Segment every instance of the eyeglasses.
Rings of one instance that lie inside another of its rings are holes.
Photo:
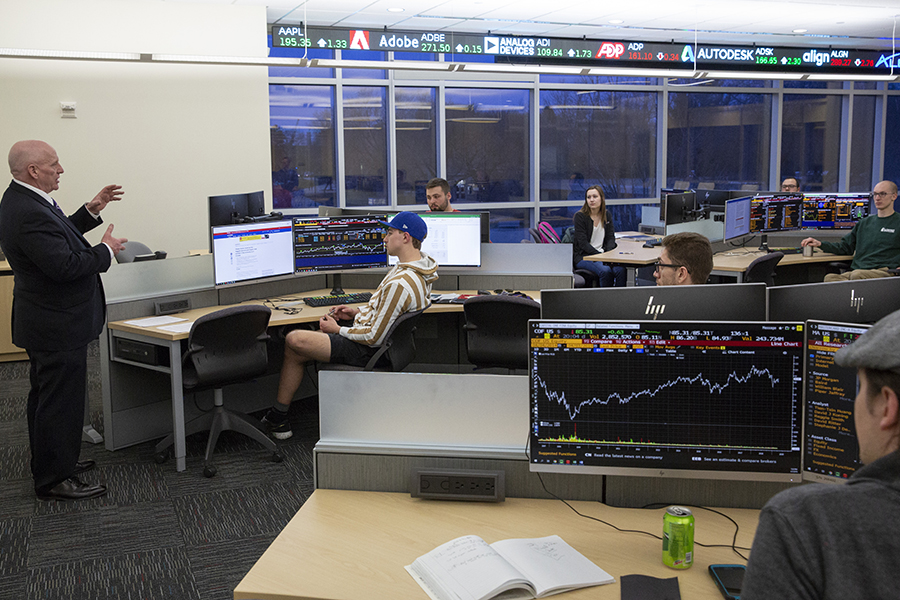
[[[662,263],[657,261],[658,262],[654,263],[655,266],[655,270],[658,272],[660,268],[664,267],[673,268],[675,269],[683,267],[685,265],[677,264],[668,264]]]
[[[890,192],[874,192],[873,196],[878,197],[884,197],[889,196],[894,194]]]

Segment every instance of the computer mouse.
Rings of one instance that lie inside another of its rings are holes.
[[[478,290],[477,293],[477,295],[491,295],[491,292],[486,290]]]
[[[642,247],[647,248],[652,248],[656,247],[652,243],[648,241],[643,244]]]

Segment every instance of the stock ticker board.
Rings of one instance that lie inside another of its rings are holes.
[[[741,71],[890,75],[892,68],[900,68],[900,52],[806,46],[798,47],[750,46],[576,39],[445,32],[361,30],[275,25],[272,29],[272,47],[391,51],[489,56],[499,63],[550,64],[592,67],[647,67],[692,70],[734,69]]]

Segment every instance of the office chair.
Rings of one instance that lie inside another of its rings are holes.
[[[532,228],[529,228],[528,231],[530,235],[533,242],[536,243],[543,243],[536,229]]]
[[[540,304],[531,299],[504,295],[478,296],[468,298],[463,305],[465,317],[466,345],[468,361],[476,365],[476,369],[499,368],[511,370],[528,368],[528,320],[540,318],[541,311]]]
[[[415,357],[416,349],[414,337],[415,326],[418,319],[427,308],[419,310],[407,312],[397,318],[390,327],[382,344],[364,367],[350,365],[329,363],[317,363],[317,369],[322,370],[349,371],[368,371],[399,372],[406,368]]]
[[[224,386],[247,381],[264,374],[267,369],[267,329],[271,311],[268,307],[257,305],[239,305],[226,308],[200,317],[192,325],[188,340],[188,348],[182,357],[184,391],[196,392],[212,388],[214,392],[214,409],[184,425],[186,435],[210,430],[204,462],[204,476],[213,477],[217,470],[210,462],[219,434],[225,430],[236,431],[255,440],[271,451],[273,462],[280,462],[282,457],[258,420],[251,416],[229,410],[224,407],[222,390]],[[175,441],[172,433],[156,446],[157,462],[164,462],[167,456],[164,452]]]
[[[715,189],[715,182],[699,182],[697,188],[699,190],[710,190]]]
[[[785,255],[781,252],[771,252],[752,261],[744,273],[743,282],[750,283],[762,282],[769,286],[774,285],[774,280],[775,268],[778,263]]]
[[[116,256],[116,262],[120,264],[134,262],[144,257],[148,257],[153,259],[164,258],[166,254],[165,252],[153,252],[149,247],[142,243],[134,241],[128,241],[123,244],[124,248]]]
[[[759,184],[743,184],[740,189],[742,191],[759,191]]]

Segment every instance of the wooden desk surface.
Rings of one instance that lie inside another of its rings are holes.
[[[745,562],[729,548],[706,548],[695,545],[695,564],[688,570],[675,570],[662,565],[660,540],[636,533],[622,533],[596,521],[580,517],[560,501],[512,498],[500,503],[437,501],[413,499],[407,494],[317,489],[235,589],[235,600],[356,599],[427,600],[428,596],[403,568],[419,556],[452,539],[469,534],[479,535],[489,543],[504,539],[539,537],[556,534],[617,579],[615,583],[566,593],[564,599],[620,599],[620,576],[627,574],[643,574],[661,578],[678,577],[682,599],[721,599],[707,572],[708,564]],[[611,508],[600,503],[570,502],[580,513],[608,521],[623,529],[637,529],[661,536],[664,509],[652,510]],[[724,517],[695,508],[695,542],[731,545],[735,527]],[[736,544],[749,549],[757,526],[759,511],[747,509],[722,509],[740,525]]]
[[[598,261],[634,266],[642,266],[649,265],[657,261],[663,247],[643,248],[643,242],[617,238],[617,248],[607,252],[584,257],[585,260]],[[716,253],[713,258],[713,272],[744,272],[753,260],[767,254],[759,250],[741,249],[737,249]],[[853,259],[852,255],[835,255],[816,249],[812,257],[805,257],[801,254],[787,254],[779,261],[778,265],[792,265],[849,260]]]
[[[310,307],[302,303],[290,308],[302,309],[293,315],[273,308],[269,326],[316,322],[332,308],[332,306]],[[175,333],[155,327],[144,327],[128,324],[127,322],[151,317],[141,317],[134,319],[129,319],[108,323],[109,329],[131,333],[171,341],[188,338],[188,332]],[[304,297],[325,295],[329,294],[330,289],[318,289],[287,295],[279,296],[276,301],[261,299],[247,301],[240,304],[266,304],[271,308],[291,301],[295,301]],[[193,321],[202,316],[227,307],[223,305],[193,309],[168,316]],[[441,304],[433,303],[426,312],[433,313],[459,312],[463,310],[462,304]],[[533,298],[540,300],[540,291],[524,291]],[[458,290],[451,293],[476,294],[477,290]],[[354,289],[346,288],[348,294],[373,290]],[[442,293],[440,289],[432,293]]]

